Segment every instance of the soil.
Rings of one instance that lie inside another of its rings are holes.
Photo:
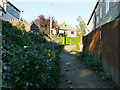
[[[65,45],[64,50],[61,51],[60,56],[61,57],[60,66],[61,70],[60,68],[59,83],[58,89],[59,88],[113,88],[113,82],[111,81],[109,81],[101,79],[101,77],[96,73],[97,72],[91,71],[84,66],[81,61],[74,57],[74,54],[77,54],[73,51],[75,51],[75,46],[66,46]]]

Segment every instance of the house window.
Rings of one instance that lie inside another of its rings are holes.
[[[71,34],[74,34],[74,31],[71,31]]]
[[[100,18],[102,18],[102,4],[100,7]]]
[[[7,12],[8,12],[12,15],[16,17],[18,20],[20,16],[19,13],[12,9],[13,8],[7,5]]]
[[[99,15],[97,15],[97,23],[99,23]]]
[[[108,13],[109,9],[109,0],[106,0],[106,13]]]

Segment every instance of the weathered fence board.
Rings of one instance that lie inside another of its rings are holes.
[[[102,61],[103,67],[106,72],[111,73],[113,79],[120,87],[120,18],[116,20],[115,20],[100,27],[95,30],[89,34],[87,36],[83,37],[83,43],[84,47],[83,49],[84,51],[87,47],[89,51],[89,53],[93,54],[95,58],[97,58]]]

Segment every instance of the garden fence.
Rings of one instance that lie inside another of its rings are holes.
[[[88,49],[89,53],[93,55],[95,57],[93,58],[98,58],[102,63],[103,67],[106,72],[111,74],[114,81],[120,86],[120,18],[116,20],[115,20],[104,25],[91,32],[91,33],[84,37],[83,38],[83,50]]]

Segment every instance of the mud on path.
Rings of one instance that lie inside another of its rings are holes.
[[[75,46],[65,46],[61,53],[60,54],[61,59],[60,64],[60,69],[61,67],[59,81],[59,87],[57,88],[112,88],[112,84],[109,82],[105,80],[102,80],[95,72],[91,71],[84,66],[77,58],[75,58],[73,54],[76,54],[73,51],[75,50]]]

